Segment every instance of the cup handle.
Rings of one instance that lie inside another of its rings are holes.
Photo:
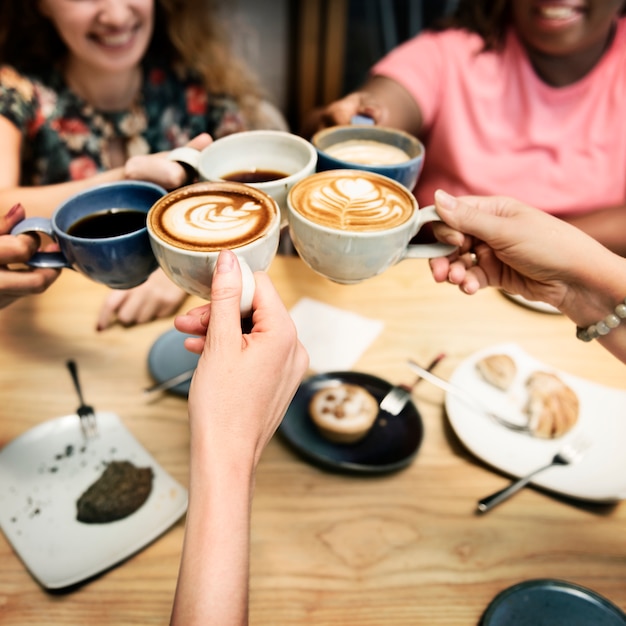
[[[350,124],[353,125],[375,125],[374,119],[368,116],[360,114],[357,114],[351,117]]]
[[[440,243],[433,243],[431,244],[412,244],[407,247],[405,254],[402,258],[433,258],[446,256],[454,252],[458,249],[456,246]],[[419,222],[419,229],[425,223],[437,221],[442,221],[440,217],[437,213],[434,205],[430,205],[419,209],[418,213],[420,217]]]
[[[242,291],[240,303],[240,311],[242,318],[249,317],[252,313],[252,304],[254,297],[256,285],[253,273],[246,261],[242,257],[237,257],[239,262],[242,278]]]
[[[31,217],[23,220],[14,226],[10,233],[11,235],[15,235],[40,232],[47,235],[56,241],[56,238],[52,230],[50,219],[39,217]],[[36,268],[51,268],[56,269],[72,267],[61,252],[36,252],[26,263],[28,266]]]
[[[194,180],[199,174],[199,165],[201,152],[193,148],[187,146],[183,146],[174,149],[169,152],[166,157],[169,160],[179,163],[185,170],[187,174],[187,180],[190,182]]]

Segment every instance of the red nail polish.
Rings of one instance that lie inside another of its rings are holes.
[[[6,215],[8,218],[12,217],[22,206],[20,203],[17,203],[10,209]]]

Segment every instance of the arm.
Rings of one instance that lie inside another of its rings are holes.
[[[0,216],[0,308],[7,306],[20,297],[43,292],[55,281],[61,270],[47,269],[16,269],[12,265],[25,263],[36,251],[39,243],[37,239],[29,235],[12,236],[8,234],[15,225],[25,217],[25,212],[22,206],[17,203],[6,215]]]
[[[371,76],[360,89],[324,107],[313,112],[303,129],[303,136],[311,136],[316,130],[335,125],[350,124],[352,117],[358,114],[370,117],[379,125],[393,127],[404,130],[417,136],[422,129],[422,115],[417,103],[404,87],[394,80],[383,76]]]
[[[603,245],[617,254],[626,257],[626,205],[591,211],[587,213],[568,216],[558,216],[575,226],[595,239]]]
[[[433,229],[439,240],[460,246],[460,255],[430,260],[433,276],[437,282],[450,281],[469,295],[486,286],[498,287],[533,300],[542,300],[558,308],[578,326],[585,328],[605,318],[626,296],[626,259],[615,254],[581,231],[557,218],[509,198],[491,198],[467,197],[459,200],[440,190],[434,195],[437,210],[445,224],[434,224]],[[598,341],[618,358],[626,363],[626,321]],[[477,264],[471,263],[467,253],[470,249],[475,253]]]
[[[192,382],[189,397],[190,439],[190,468],[189,503],[181,562],[171,621],[175,625],[213,624],[230,626],[247,624],[248,596],[250,511],[256,468],[265,447],[275,432],[307,368],[309,358],[297,338],[294,324],[266,274],[256,272],[257,289],[254,302],[253,326],[250,334],[242,334],[239,307],[241,275],[233,252],[225,251],[220,254],[213,283],[211,303],[176,319],[176,327],[182,331],[206,336],[191,340],[194,346],[204,345]]]
[[[18,128],[6,118],[0,115],[0,145],[4,146],[0,154],[0,203],[9,206],[19,203],[29,208],[29,215],[38,215],[50,217],[60,203],[78,191],[104,183],[124,179],[149,181],[160,185],[167,189],[171,189],[184,185],[187,174],[179,165],[162,158],[164,154],[157,154],[133,157],[127,160],[124,166],[105,171],[85,179],[49,185],[31,186],[20,186],[20,157],[22,145],[22,136]],[[201,149],[212,141],[208,134],[201,134],[193,139],[188,145]]]

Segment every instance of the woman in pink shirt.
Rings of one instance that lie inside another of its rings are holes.
[[[462,0],[455,14],[439,30],[427,31],[399,46],[374,66],[364,87],[332,104],[316,115],[315,128],[348,122],[355,113],[370,115],[378,124],[399,127],[420,137],[427,148],[424,168],[415,191],[420,206],[432,203],[435,190],[440,187],[454,194],[498,195],[506,193],[573,223],[617,253],[626,255],[626,2],[622,0]]]

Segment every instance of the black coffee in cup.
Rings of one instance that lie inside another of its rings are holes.
[[[254,169],[252,170],[243,170],[230,173],[221,177],[223,180],[248,184],[253,183],[259,183],[272,181],[287,177],[289,174],[283,172],[261,169]]]
[[[146,212],[133,209],[117,208],[113,208],[87,215],[74,222],[67,230],[68,234],[74,237],[89,239],[101,239],[115,237],[134,232],[145,227],[147,216]]]

